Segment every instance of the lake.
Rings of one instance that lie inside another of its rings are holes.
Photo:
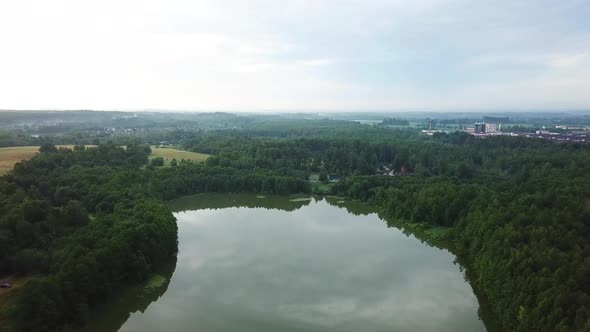
[[[244,195],[198,195],[180,199],[170,204],[178,221],[179,233],[179,253],[176,259],[148,284],[129,288],[99,311],[89,325],[88,331],[385,331],[485,331],[484,325],[478,317],[478,301],[451,253],[428,245],[395,228],[389,228],[370,207],[359,203],[345,204],[312,199],[291,200],[287,198]]]

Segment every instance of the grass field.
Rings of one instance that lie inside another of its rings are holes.
[[[0,148],[0,175],[4,174],[11,170],[16,163],[30,158],[38,152],[40,146],[23,146],[19,147],[4,147]],[[205,161],[210,155],[179,150],[172,148],[159,148],[152,145],[152,153],[149,158],[163,157],[167,166],[170,162],[174,157],[177,161],[184,159],[199,162]],[[73,145],[60,145],[59,147],[73,148]]]
[[[4,174],[9,171],[13,168],[14,164],[23,160],[29,159],[38,152],[40,146],[21,146],[17,147],[4,147],[0,148],[0,175]],[[73,145],[59,145],[56,147],[65,147],[71,149],[75,146]],[[91,147],[95,145],[87,145],[87,147]]]
[[[39,151],[39,146],[23,146],[21,147],[8,147],[0,148],[0,175],[1,175],[11,170],[16,163],[30,158]]]
[[[165,165],[169,165],[173,158],[179,162],[183,159],[188,160],[199,162],[205,161],[210,155],[186,151],[170,148],[165,147],[161,148],[155,146],[151,146],[152,152],[150,158],[162,157],[165,161]]]

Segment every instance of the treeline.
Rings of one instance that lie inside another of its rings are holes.
[[[305,138],[283,139],[234,135],[230,133],[211,133],[200,135],[186,142],[183,146],[187,150],[215,155],[207,161],[208,165],[247,169],[262,168],[266,169],[315,173],[322,171],[342,176],[353,175],[373,175],[379,167],[390,166],[397,170],[404,168],[410,172],[422,176],[448,176],[469,177],[479,173],[500,175],[507,172],[513,172],[524,169],[522,162],[544,162],[543,154],[534,149],[548,149],[561,155],[561,159],[555,158],[553,162],[564,163],[569,155],[569,150],[578,148],[578,145],[569,145],[563,152],[551,142],[514,137],[495,137],[484,140],[472,136],[466,133],[438,134],[430,138],[415,135],[404,131],[382,131],[367,127],[348,139],[326,135],[315,138]],[[515,158],[522,153],[528,158]]]
[[[405,119],[391,118],[384,118],[381,123],[382,125],[401,126],[409,126],[409,121]]]
[[[216,135],[205,135],[185,143],[184,148],[197,152],[215,154],[207,160],[207,165],[247,169],[260,168],[288,172],[303,172],[308,174],[322,171],[343,176],[354,174],[373,174],[378,167],[387,164],[394,164],[396,168],[409,167],[413,161],[409,159],[409,148],[400,144],[382,143],[368,143],[364,140],[358,139],[345,140],[334,138],[308,138],[286,139]]]
[[[285,195],[297,193],[311,193],[311,187],[304,178],[264,169],[252,170],[227,167],[213,166],[184,162],[175,167],[155,169],[145,175],[150,177],[148,181],[153,185],[153,189],[163,199],[167,200],[185,195],[204,192],[241,193],[239,192]]]
[[[124,148],[111,143],[90,148],[76,146],[71,150],[47,144],[40,148],[40,153],[31,159],[16,164],[13,171],[0,178],[0,274],[34,276],[20,291],[15,311],[11,313],[14,329],[25,331],[51,331],[67,325],[82,326],[90,315],[90,309],[113,294],[121,285],[145,280],[150,273],[177,251],[177,228],[175,218],[161,201],[184,195],[202,192],[249,192],[275,194],[288,194],[311,191],[308,184],[304,179],[269,170],[250,171],[218,166],[209,166],[182,161],[175,167],[148,167],[149,146],[129,145]]]
[[[335,174],[346,178],[331,187],[332,193],[374,203],[389,220],[449,227],[451,249],[468,263],[473,286],[488,298],[502,328],[508,331],[574,331],[590,329],[590,200],[590,147],[580,144],[556,144],[547,141],[515,137],[492,137],[481,139],[462,133],[420,136],[414,131],[325,120],[314,121],[311,127],[305,120],[280,120],[252,125],[251,129],[173,133],[187,150],[213,154],[204,165],[183,161],[172,167],[148,166],[149,147],[128,142],[126,149],[110,143],[91,149],[79,146],[71,150],[44,145],[40,154],[31,160],[17,164],[12,172],[0,179],[0,272],[25,274],[39,273],[45,276],[22,290],[19,325],[21,330],[47,330],[65,324],[82,324],[91,306],[98,302],[120,283],[142,280],[162,258],[176,250],[176,225],[170,212],[158,202],[185,195],[203,192],[245,192],[275,194],[310,193],[308,180],[310,173]],[[378,175],[382,166],[406,170],[403,177]],[[36,319],[26,319],[26,312],[40,313]]]
[[[238,169],[288,170],[307,174],[312,172],[333,173],[348,177],[333,187],[333,193],[370,202],[380,207],[384,216],[388,219],[450,227],[454,251],[468,262],[474,278],[472,284],[487,297],[504,330],[550,330],[563,331],[588,329],[590,316],[590,246],[587,240],[590,233],[590,148],[582,144],[556,144],[547,141],[515,137],[491,137],[482,139],[463,133],[439,134],[426,138],[370,128],[361,130],[344,140],[338,134],[331,136],[324,131],[313,138],[290,138],[209,134],[187,141],[185,148],[215,154],[207,164]],[[407,169],[411,176],[375,176],[377,168],[384,165]]]
[[[509,331],[585,331],[590,329],[590,245],[590,151],[587,146],[548,144],[542,141],[508,138],[477,140],[462,140],[448,136],[437,138],[445,142],[456,141],[448,152],[462,155],[470,171],[452,176],[423,176],[401,177],[367,176],[350,177],[334,186],[334,193],[370,202],[380,207],[381,213],[388,219],[450,227],[452,248],[456,254],[468,261],[468,267],[475,276],[470,282],[488,298],[502,329]]]
[[[177,251],[177,228],[174,217],[159,201],[140,194],[134,195],[131,190],[121,190],[120,194],[127,198],[119,201],[114,196],[109,200],[109,191],[105,189],[111,181],[106,178],[134,171],[147,162],[150,147],[130,146],[125,149],[112,145],[88,149],[78,145],[74,150],[58,149],[51,145],[43,145],[38,156],[30,160],[18,163],[10,174],[0,178],[0,274],[37,275],[21,289],[15,310],[12,314],[15,329],[26,331],[50,331],[65,325],[84,323],[88,317],[90,307],[107,298],[123,283],[145,280],[152,270]]]

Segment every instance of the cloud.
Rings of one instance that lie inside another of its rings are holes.
[[[393,1],[380,0],[354,1],[256,0],[247,2],[226,0],[124,1],[107,0],[98,2],[59,0],[49,2],[26,0],[4,3],[0,12],[0,108],[71,108],[126,109],[158,108],[184,110],[282,110],[386,110],[467,108],[589,107],[587,71],[590,51],[590,28],[584,22],[590,12],[590,5],[583,1],[560,3],[545,1],[470,3],[459,0]]]

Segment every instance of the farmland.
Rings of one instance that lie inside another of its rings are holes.
[[[6,147],[0,148],[0,175],[4,174],[12,169],[14,165],[22,160],[30,159],[32,156],[38,152],[39,148],[38,146],[21,146],[19,147]]]
[[[0,148],[0,175],[4,174],[11,170],[16,163],[30,158],[38,152],[40,146],[21,146],[17,147],[6,147]],[[167,147],[161,148],[152,145],[152,153],[149,158],[162,157],[167,165],[174,159],[178,161],[184,159],[199,162],[205,161],[210,155],[180,150]],[[74,145],[59,145],[62,147],[72,148]]]
[[[17,162],[29,159],[39,151],[40,146],[20,146],[16,147],[4,147],[0,148],[0,175],[4,174],[11,170]],[[63,147],[67,148],[72,149],[74,145],[58,145],[58,147]],[[94,145],[87,145],[88,147],[92,147]]]
[[[184,160],[188,160],[198,162],[202,162],[206,160],[210,155],[206,154],[198,153],[187,151],[179,150],[174,148],[151,146],[152,152],[149,159],[160,157],[164,158],[165,165],[169,165],[169,164],[174,158],[178,161]]]

